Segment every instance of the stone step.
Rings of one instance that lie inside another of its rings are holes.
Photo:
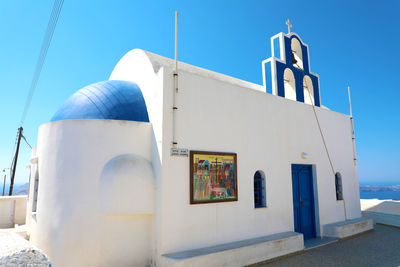
[[[373,220],[366,218],[358,218],[356,219],[352,219],[325,225],[323,227],[324,232],[324,236],[331,237],[339,238],[340,239],[365,232],[373,229]]]
[[[179,252],[163,254],[162,266],[175,266],[173,267],[188,266],[195,267],[206,266],[210,267],[217,266],[243,266],[260,262],[284,255],[299,251],[304,249],[303,235],[295,232],[285,232],[281,233],[245,240],[222,244],[218,245]]]

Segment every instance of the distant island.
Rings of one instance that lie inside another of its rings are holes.
[[[360,192],[381,192],[396,191],[400,191],[400,185],[385,186],[367,185],[360,185]]]
[[[18,186],[14,192],[13,191],[13,195],[28,195],[29,187],[29,183],[25,183],[25,184]]]
[[[28,195],[29,187],[29,183],[24,183],[26,184],[15,184],[14,186],[13,195]],[[9,189],[10,185],[8,184],[6,184],[5,189],[5,196],[8,196]],[[2,191],[0,191],[0,197],[2,193]],[[1,184],[1,189],[2,190],[3,186]]]

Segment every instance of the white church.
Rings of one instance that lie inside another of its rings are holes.
[[[322,105],[319,76],[311,71],[309,48],[297,34],[279,33],[271,38],[271,58],[262,62],[264,85],[259,85],[200,68],[137,49],[130,51],[118,62],[108,80],[88,85],[71,96],[47,123],[40,126],[37,143],[30,161],[31,175],[27,216],[30,241],[45,252],[55,266],[244,266],[304,250],[310,240],[335,240],[373,229],[372,221],[361,218],[353,123],[351,116],[330,110]]]

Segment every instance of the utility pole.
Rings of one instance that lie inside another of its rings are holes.
[[[6,178],[5,169],[3,169],[4,176],[3,187],[2,196],[6,195],[5,194],[5,188]]]
[[[22,135],[23,127],[22,129],[22,126],[18,128],[18,135],[17,146],[15,155],[12,167],[10,188],[9,192],[9,196],[13,195],[12,194],[14,183],[14,181],[16,169],[18,158],[20,143]]]

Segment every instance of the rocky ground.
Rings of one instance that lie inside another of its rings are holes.
[[[49,260],[45,254],[26,240],[16,233],[11,230],[5,230],[0,230],[0,266],[5,267],[17,267],[24,266],[47,267],[51,265]]]

